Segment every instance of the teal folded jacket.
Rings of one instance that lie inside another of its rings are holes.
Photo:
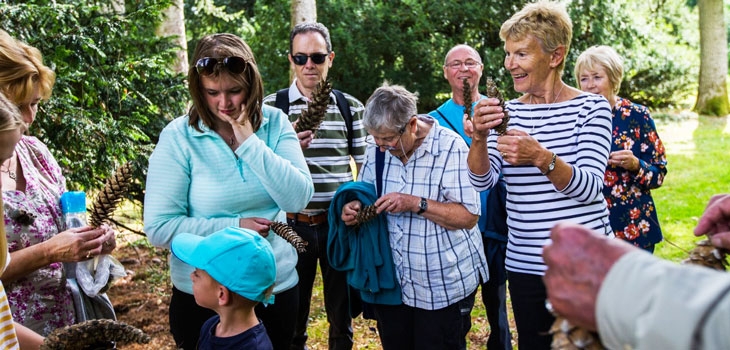
[[[348,284],[359,291],[363,301],[373,304],[394,305],[402,304],[400,286],[396,278],[395,269],[390,248],[386,217],[382,214],[371,220],[358,226],[347,226],[341,219],[341,212],[344,205],[354,200],[359,200],[363,206],[372,205],[377,199],[375,188],[373,184],[360,182],[350,182],[340,186],[335,194],[330,206],[328,215],[330,226],[327,247],[328,259],[332,267],[337,270],[346,272]]]

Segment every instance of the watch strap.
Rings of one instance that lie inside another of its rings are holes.
[[[548,166],[547,170],[543,173],[541,174],[546,175],[547,175],[554,170],[556,164],[557,156],[553,151],[551,161]]]

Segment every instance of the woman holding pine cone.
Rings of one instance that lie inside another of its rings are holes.
[[[479,196],[470,183],[465,170],[468,148],[461,136],[442,126],[431,116],[417,114],[417,96],[402,87],[385,85],[377,89],[367,102],[362,123],[370,135],[360,181],[382,187],[382,194],[374,203],[377,213],[386,215],[389,244],[401,293],[401,305],[372,304],[383,349],[457,349],[465,342],[461,319],[461,309],[474,303],[476,290],[480,282],[488,280],[489,276],[480,232],[476,226],[480,211]],[[340,218],[348,225],[357,225],[360,212],[366,209],[358,199],[343,204]],[[377,152],[384,152],[382,169],[378,170]],[[377,185],[378,171],[382,171],[382,184]]]
[[[314,186],[298,140],[286,114],[280,110],[263,104],[263,82],[253,55],[248,45],[239,37],[229,34],[214,34],[202,38],[197,44],[188,74],[189,86],[192,103],[187,115],[175,119],[164,128],[149,162],[144,209],[145,230],[153,245],[169,248],[173,238],[182,232],[205,236],[229,226],[251,229],[266,237],[273,249],[276,262],[275,302],[265,307],[259,304],[254,312],[263,322],[275,349],[287,350],[294,334],[298,296],[297,253],[294,247],[270,230],[273,221],[280,212],[300,212],[313,197]],[[193,295],[193,286],[190,275],[195,269],[173,256],[169,263],[173,288],[169,312],[171,331],[178,348],[192,349],[196,348],[202,324],[216,313],[197,305]]]
[[[46,146],[35,137],[24,135],[15,148],[14,154],[0,166],[6,230],[10,255],[9,263],[1,278],[10,300],[13,317],[16,321],[41,334],[45,335],[57,328],[73,324],[75,317],[71,293],[66,284],[66,273],[62,263],[82,261],[101,254],[109,254],[116,246],[113,230],[106,226],[96,228],[86,227],[66,230],[61,211],[60,197],[66,190],[64,177],[59,166]],[[56,74],[43,64],[40,51],[11,37],[0,29],[0,89],[20,110],[24,120],[29,126],[34,121],[41,98],[49,98]]]

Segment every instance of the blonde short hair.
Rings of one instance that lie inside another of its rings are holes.
[[[516,13],[502,25],[499,34],[502,41],[510,40],[515,41],[519,41],[524,39],[529,35],[535,36],[538,40],[544,52],[550,53],[556,50],[561,45],[565,47],[565,56],[569,51],[572,38],[572,23],[564,5],[557,2],[541,0],[537,2],[525,5],[520,11]],[[563,61],[557,67],[562,74],[565,64],[565,57],[563,57]]]
[[[38,87],[40,94],[43,99],[47,99],[50,97],[56,76],[55,72],[43,64],[42,54],[39,50],[10,36],[7,32],[0,30],[0,89],[6,96],[12,102],[19,106],[30,101],[34,97],[33,94],[36,87]]]
[[[623,65],[622,60],[618,53],[613,48],[603,45],[590,47],[580,54],[576,61],[574,71],[576,82],[580,83],[580,72],[585,70],[590,71],[597,71],[600,67],[605,71],[613,92],[618,93],[623,76]]]

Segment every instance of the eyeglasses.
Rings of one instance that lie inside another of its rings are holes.
[[[310,57],[313,63],[318,65],[324,63],[326,59],[329,54],[315,53],[310,55],[306,55],[302,54],[292,55],[292,59],[295,64],[301,66],[305,65]]]
[[[405,131],[406,125],[400,128],[398,132],[398,136],[394,136],[380,139],[384,144],[379,144],[375,142],[374,137],[371,136],[366,139],[366,143],[386,150],[387,151],[397,150],[397,147],[390,145],[396,143],[400,143],[401,137]],[[401,144],[401,149],[403,149],[402,142]]]
[[[468,60],[463,62],[461,61],[453,61],[446,64],[445,66],[451,69],[459,69],[462,65],[466,67],[468,69],[472,69],[476,68],[482,64],[482,63],[472,60]]]
[[[220,58],[205,57],[198,60],[195,65],[196,69],[199,74],[208,75],[213,74],[217,65],[223,65],[229,73],[240,74],[247,68],[247,61],[243,58],[235,56],[230,57]]]

